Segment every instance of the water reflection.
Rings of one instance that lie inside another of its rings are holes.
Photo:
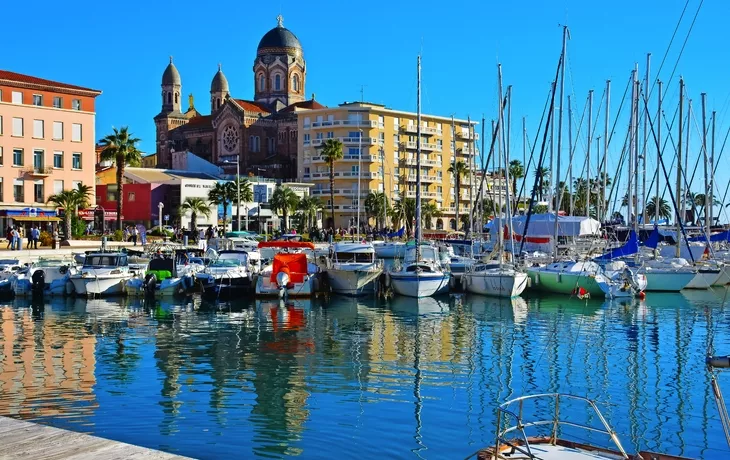
[[[523,394],[551,391],[568,392],[595,398],[620,435],[624,445],[698,457],[715,458],[726,454],[709,389],[701,364],[708,349],[730,350],[728,319],[721,292],[669,294],[651,293],[644,301],[581,300],[564,296],[504,299],[468,295],[418,300],[398,297],[385,302],[340,297],[324,300],[256,301],[210,304],[195,298],[173,302],[120,299],[57,299],[43,305],[20,301],[0,306],[0,411],[8,414],[207,459],[233,455],[328,457],[343,455],[442,458],[466,455],[492,442],[495,407],[502,401]]]

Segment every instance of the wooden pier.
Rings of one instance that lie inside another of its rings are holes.
[[[0,416],[0,459],[64,459],[71,458],[79,460],[92,459],[114,460],[119,459],[160,460],[183,459],[187,458],[155,450],[115,441],[38,424]]]

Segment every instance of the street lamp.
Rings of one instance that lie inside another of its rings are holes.
[[[240,206],[241,208],[240,195],[240,154],[236,154],[236,180],[235,180],[237,192],[237,230],[240,231],[241,223]],[[227,159],[222,162],[224,164],[231,164],[230,160]],[[224,229],[226,224],[224,221]]]
[[[261,196],[260,193],[255,193],[254,197],[257,203],[257,230],[259,234],[261,233],[260,229],[261,225],[260,215],[261,205],[261,201],[263,200],[260,200]],[[263,171],[263,172],[267,171],[264,168],[256,167],[256,172]]]
[[[159,216],[158,214],[159,222],[159,230],[162,235],[162,220],[163,222],[162,215],[164,206],[163,202],[159,202],[158,204],[158,208]]]

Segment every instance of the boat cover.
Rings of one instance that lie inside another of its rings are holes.
[[[280,272],[286,272],[289,276],[292,283],[299,283],[303,282],[304,277],[308,272],[307,254],[299,253],[290,254],[288,253],[279,253],[274,256],[272,271],[270,280],[275,283],[277,274]]]
[[[605,254],[593,259],[595,261],[605,261],[627,256],[637,253],[639,249],[639,246],[637,234],[632,230],[631,230],[629,238],[621,247],[615,248]]]
[[[725,242],[730,241],[730,230],[720,232],[716,233],[710,235],[710,242]],[[696,237],[688,238],[688,241],[693,242],[701,242],[706,241],[706,236],[704,233]]]
[[[558,216],[558,235],[565,237],[572,237],[594,235],[600,234],[600,222],[585,216]],[[533,214],[530,219],[528,231],[526,236],[548,237],[554,235],[555,213],[546,213],[544,214]],[[520,235],[524,234],[524,230],[527,218],[527,216],[514,216],[512,219],[514,233]],[[497,219],[493,219],[487,225],[491,234],[494,234],[499,231]],[[502,218],[502,223],[505,224],[506,220]]]

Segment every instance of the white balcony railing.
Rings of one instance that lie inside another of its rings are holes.
[[[311,128],[313,129],[326,128],[340,126],[363,127],[377,128],[379,123],[375,120],[324,120],[311,123]]]

